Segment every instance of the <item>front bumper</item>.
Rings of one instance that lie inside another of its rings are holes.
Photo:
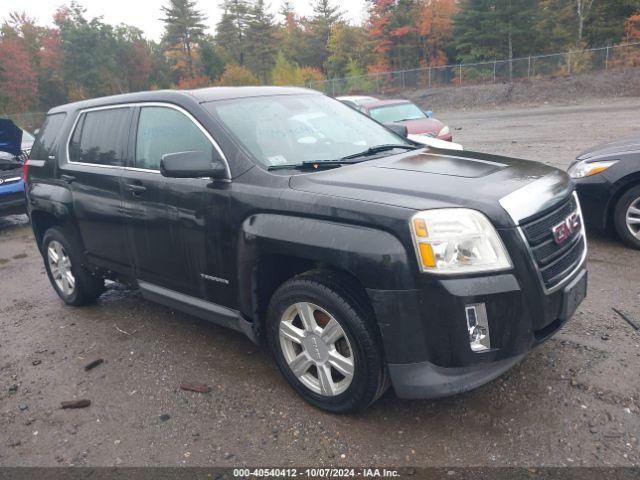
[[[586,271],[583,266],[564,287],[551,293],[544,293],[538,283],[533,280],[529,283],[524,279],[533,277],[516,277],[512,274],[501,274],[482,277],[432,280],[428,288],[405,291],[368,290],[377,315],[392,383],[398,396],[405,398],[432,398],[455,394],[475,388],[497,377],[517,363],[532,349],[554,335],[572,315],[586,292]],[[464,306],[477,303],[485,303],[491,336],[491,349],[475,353],[470,347]],[[575,299],[571,298],[577,288],[584,289]]]

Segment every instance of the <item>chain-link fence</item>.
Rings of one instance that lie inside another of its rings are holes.
[[[407,89],[430,88],[449,86],[471,85],[505,83],[517,81],[529,81],[541,78],[551,78],[624,67],[640,67],[640,42],[554,54],[532,56],[515,59],[441,66],[425,67],[416,69],[387,72],[310,82],[306,86],[323,92],[333,96],[355,94],[371,94],[390,93]]]

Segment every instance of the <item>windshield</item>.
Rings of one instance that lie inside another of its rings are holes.
[[[369,110],[372,118],[382,123],[393,122],[397,122],[407,120],[421,119],[427,116],[415,105],[411,103],[403,103],[373,108]]]
[[[382,144],[392,144],[409,145],[404,139],[340,102],[322,95],[312,94],[300,94],[242,98],[204,103],[204,107],[226,126],[241,144],[259,161],[267,167],[282,165],[297,165],[306,162],[340,159]]]

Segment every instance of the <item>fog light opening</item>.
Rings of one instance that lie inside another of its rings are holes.
[[[490,338],[488,320],[485,304],[483,302],[478,304],[472,304],[465,307],[467,325],[468,329],[470,348],[475,352],[485,351],[490,349]]]

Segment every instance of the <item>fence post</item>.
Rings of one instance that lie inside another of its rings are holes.
[[[376,74],[376,92],[379,93],[380,93],[380,74],[378,71]]]
[[[605,65],[605,70],[608,70],[609,52],[609,46],[606,47]]]
[[[429,66],[428,73],[428,87],[431,88],[432,84],[432,68],[433,67]]]
[[[332,80],[332,96],[336,97],[335,96],[335,76]]]
[[[568,67],[568,75],[571,76],[572,65],[571,64],[571,52],[569,51],[567,55],[568,61],[567,59]]]
[[[402,89],[404,89],[406,88],[405,77],[405,71],[401,71],[401,77]]]
[[[528,59],[528,79],[530,82],[531,78],[531,54]]]
[[[496,81],[496,64],[497,62],[494,58],[493,67],[493,82],[495,85]]]
[[[461,87],[462,83],[462,64],[460,64],[459,67],[459,84]]]

